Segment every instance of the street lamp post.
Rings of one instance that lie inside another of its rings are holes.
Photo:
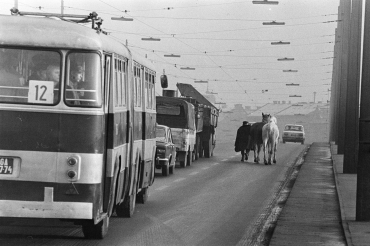
[[[285,25],[285,22],[280,22],[273,21],[269,22],[263,22],[263,25]]]
[[[123,17],[111,17],[111,20],[124,21],[133,21],[133,18],[128,18],[121,16]]]
[[[156,38],[148,37],[150,38],[141,38],[141,40],[146,41],[159,41],[162,39]]]
[[[182,57],[180,55],[170,54],[165,54],[164,57]]]
[[[276,42],[271,42],[271,45],[286,45],[290,44],[290,42],[284,41],[278,41]]]
[[[295,58],[290,58],[284,57],[286,58],[279,58],[276,60],[281,61],[293,61],[294,59]]]
[[[255,0],[251,2],[254,4],[263,4],[274,5],[278,5],[279,2],[277,1],[261,0],[257,1],[259,0]]]

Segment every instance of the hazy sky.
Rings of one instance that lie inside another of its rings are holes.
[[[293,103],[301,101],[312,102],[316,94],[316,101],[327,101],[331,82],[335,32],[339,0],[281,0],[278,5],[254,5],[251,0],[167,0],[64,0],[64,14],[88,14],[95,10],[104,20],[102,27],[113,37],[127,43],[130,49],[142,56],[147,56],[155,64],[159,76],[164,70],[169,79],[169,89],[176,89],[176,83],[190,83],[202,92],[210,91],[215,93],[218,102],[225,102],[231,106],[237,103],[253,106],[259,106],[274,101],[289,101]],[[18,0],[19,11],[46,12],[61,12],[61,0]],[[10,15],[9,9],[14,6],[15,0],[0,0],[0,14]],[[112,21],[111,17],[127,16],[135,20],[130,22]],[[266,26],[261,23],[273,21],[285,22],[285,26]],[[271,42],[288,41],[291,45],[271,45]],[[162,41],[142,41],[144,37],[160,38]],[[180,55],[180,58],[163,57],[166,53]],[[294,58],[294,61],[278,61],[277,58]],[[161,94],[159,83],[157,83],[157,95]],[[194,68],[196,70],[183,70],[184,66]],[[194,83],[198,80],[208,81],[208,83]],[[283,72],[283,70],[298,70],[298,72]],[[298,86],[285,86],[295,82]],[[300,95],[303,97],[291,97],[291,95]]]

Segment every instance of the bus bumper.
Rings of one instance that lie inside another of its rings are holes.
[[[43,218],[75,219],[93,219],[93,203],[75,202],[53,202],[53,190],[49,188],[45,188],[45,194],[44,201],[30,201],[8,200],[0,200],[0,217],[12,217]]]

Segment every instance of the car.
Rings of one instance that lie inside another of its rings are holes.
[[[174,143],[173,142],[171,128],[167,126],[158,124],[156,127],[156,150],[155,167],[162,170],[162,174],[163,176],[167,176],[174,173],[175,166],[176,160],[176,148]]]
[[[304,128],[302,125],[290,124],[286,124],[283,132],[282,139],[283,143],[288,142],[299,142],[302,144],[304,144],[305,140],[305,133]]]

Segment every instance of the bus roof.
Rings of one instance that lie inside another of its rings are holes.
[[[101,50],[122,55],[128,58],[131,58],[130,50],[123,44],[102,33],[99,33],[90,27],[83,26],[83,25],[47,17],[32,17],[22,16],[0,15],[0,45],[9,46],[21,46],[45,48],[62,48],[71,49],[94,50]],[[134,60],[135,60],[142,65],[154,70],[154,66],[147,59],[136,57],[134,54]]]

